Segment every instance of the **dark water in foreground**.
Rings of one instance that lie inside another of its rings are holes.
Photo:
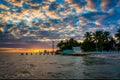
[[[109,79],[120,79],[120,59],[108,59],[88,57],[69,56],[51,55],[28,55],[12,54],[0,54],[0,79],[10,78],[11,79],[102,79],[100,78]]]

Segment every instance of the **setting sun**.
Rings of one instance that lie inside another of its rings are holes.
[[[32,51],[35,53],[40,52],[40,50],[36,49]]]

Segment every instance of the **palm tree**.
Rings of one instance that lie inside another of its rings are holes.
[[[71,47],[79,46],[80,45],[77,41],[72,38],[63,42],[62,40],[61,42],[57,44],[57,47],[61,48],[60,49],[60,50],[71,49],[73,48]]]
[[[103,38],[103,31],[95,31],[97,32],[93,33],[93,38],[96,45],[96,50],[101,50],[102,49],[102,45],[103,41],[102,42]]]
[[[115,35],[116,39],[117,37],[118,42],[117,47],[119,51],[120,49],[120,29],[118,29],[116,34]]]
[[[57,44],[57,47],[61,48],[60,49],[61,51],[64,47],[64,42],[62,40],[61,42]]]
[[[103,50],[104,46],[104,45],[108,43],[110,39],[110,33],[107,31],[95,31],[97,32],[93,33],[94,38],[93,36],[94,40],[95,44],[96,42],[96,50],[98,47],[99,50]]]
[[[95,45],[93,41],[93,33],[91,32],[86,32],[84,35],[85,40],[83,42],[81,46],[81,48],[85,51],[94,51],[95,49]]]
[[[119,42],[120,45],[120,29],[118,29],[116,34],[115,35],[115,36]]]
[[[84,36],[85,40],[87,41],[91,41],[92,39],[92,32],[86,32]]]
[[[94,33],[93,34],[94,41],[98,43],[98,41],[99,43],[101,39],[103,34],[103,31],[97,31]]]
[[[110,40],[111,36],[110,37],[110,32],[106,31],[105,30],[103,36],[105,37],[103,37],[106,43],[107,42]]]

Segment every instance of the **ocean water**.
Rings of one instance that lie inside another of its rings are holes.
[[[89,56],[85,57],[81,56],[69,56],[51,55],[35,55],[37,54],[32,55],[28,55],[12,54],[0,54],[0,79],[120,79],[120,59],[114,59],[90,57]]]

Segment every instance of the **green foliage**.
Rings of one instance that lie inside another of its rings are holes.
[[[120,41],[120,29],[118,29],[117,34],[116,32],[115,37],[118,38],[116,39]]]
[[[79,43],[75,40],[72,38],[70,39],[65,41],[61,41],[61,42],[57,44],[57,47],[61,48],[59,49],[61,50],[72,49],[72,47],[79,46],[80,46],[80,43]]]
[[[105,51],[114,50],[120,50],[120,30],[119,28],[116,34],[115,33],[116,41],[115,38],[113,38],[110,34],[110,32],[106,31],[102,31],[90,32],[86,32],[84,35],[84,39],[82,43],[78,43],[77,41],[72,38],[68,40],[64,41],[62,41],[59,43],[58,43],[57,47],[58,47],[61,49],[59,50],[72,49],[72,47],[77,46],[81,46],[82,50],[85,51],[100,51],[107,50]]]
[[[82,44],[82,49],[85,51],[94,51],[97,50],[95,51],[109,50],[113,49],[113,44],[115,44],[115,42],[113,38],[111,37],[110,32],[106,31],[97,31],[95,32],[86,32],[84,36],[85,39]]]
[[[81,46],[81,48],[85,51],[94,51],[95,49],[95,43],[91,41],[84,41]]]
[[[120,29],[118,29],[116,35],[115,33],[115,37],[117,38],[118,45],[117,43],[117,49],[120,50]]]

